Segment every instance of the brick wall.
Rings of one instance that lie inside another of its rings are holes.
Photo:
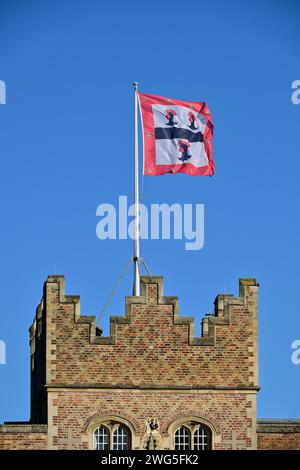
[[[258,449],[263,450],[300,450],[300,420],[258,420],[258,426],[257,430],[258,434]]]
[[[146,386],[175,387],[228,387],[238,389],[258,388],[257,367],[257,283],[253,280],[240,280],[240,299],[229,296],[217,296],[214,315],[204,319],[204,337],[194,338],[194,323],[191,317],[178,316],[178,299],[174,297],[164,297],[162,291],[162,277],[142,278],[142,297],[126,297],[126,316],[111,317],[111,337],[99,337],[95,335],[96,328],[95,317],[80,316],[80,308],[79,297],[64,295],[64,278],[51,276],[46,283],[43,314],[46,318],[47,356],[47,368],[46,381],[47,385],[79,384],[84,385],[113,386],[117,385],[141,387]],[[34,355],[33,360],[36,370],[40,366]]]
[[[274,449],[300,449],[300,422],[281,420],[256,420],[256,394],[258,389],[257,314],[257,301],[258,285],[254,279],[241,279],[239,298],[228,295],[216,296],[214,315],[205,316],[202,322],[202,337],[194,337],[194,318],[179,315],[178,297],[164,297],[162,277],[144,277],[141,281],[141,297],[126,297],[125,315],[111,317],[110,337],[98,337],[94,316],[80,316],[80,298],[64,294],[64,276],[49,276],[30,331],[31,363],[31,422],[27,424],[10,423],[0,426],[0,449],[91,449],[93,432],[104,421],[112,425],[116,422],[125,424],[132,433],[132,448],[143,449],[149,418],[155,418],[159,424],[161,448],[172,449],[175,429],[181,424],[188,423],[192,426],[199,421],[212,431],[212,448],[217,449]]]
[[[216,298],[214,315],[204,317],[202,337],[194,337],[194,318],[179,315],[178,297],[164,297],[163,292],[163,282],[161,277],[146,277],[141,279],[141,297],[126,297],[125,315],[111,317],[110,337],[100,337],[96,335],[95,316],[80,316],[80,300],[78,296],[64,295],[64,276],[49,276],[44,288],[44,294],[30,331],[33,381],[32,419],[38,422],[47,415],[49,448],[92,448],[91,436],[94,429],[104,416],[112,420],[119,419],[129,426],[132,432],[134,448],[142,447],[148,417],[159,420],[163,448],[172,448],[174,431],[171,425],[181,419],[197,419],[208,425],[213,432],[213,447],[219,449],[256,448],[256,394],[258,387],[257,364],[257,297],[258,285],[254,279],[240,279],[240,296],[220,295]],[[45,412],[45,396],[47,405]]]
[[[40,426],[27,424],[25,425],[7,424],[9,425],[0,425],[0,450],[47,450],[47,426]]]
[[[159,420],[159,430],[163,440],[163,449],[173,449],[173,436],[177,424],[194,419],[198,419],[203,423],[208,425],[213,432],[213,448],[218,449],[230,449],[235,446],[239,449],[256,448],[256,437],[252,432],[254,421],[253,406],[255,406],[255,395],[246,393],[191,391],[151,390],[147,391],[114,389],[100,391],[95,389],[86,390],[66,389],[61,390],[53,389],[49,394],[49,402],[54,411],[49,416],[52,433],[50,444],[53,449],[92,449],[92,436],[93,432],[101,422],[114,420],[123,422],[132,430],[133,448],[141,449],[146,429],[147,419],[153,417]],[[236,434],[236,444],[233,443]]]
[[[98,337],[94,316],[80,316],[80,298],[64,294],[64,276],[49,276],[30,331],[31,361],[31,424],[8,424],[0,426],[0,449],[91,449],[93,432],[102,422],[121,422],[131,430],[132,448],[143,449],[149,418],[155,418],[159,424],[162,449],[172,449],[175,429],[182,424],[200,422],[212,431],[212,445],[214,449],[256,449],[299,448],[300,425],[292,421],[259,420],[257,433],[256,406],[256,394],[258,389],[257,350],[257,301],[258,285],[254,279],[241,279],[239,297],[220,295],[216,297],[214,314],[202,319],[202,337],[194,337],[194,318],[179,315],[178,297],[164,297],[162,277],[144,277],[141,281],[141,297],[126,297],[125,315],[111,317],[110,337]]]

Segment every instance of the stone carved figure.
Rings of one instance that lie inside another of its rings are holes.
[[[162,439],[159,432],[159,424],[158,419],[153,418],[149,418],[146,423],[146,433],[143,440],[143,448],[147,450],[156,450],[161,449],[162,445]]]

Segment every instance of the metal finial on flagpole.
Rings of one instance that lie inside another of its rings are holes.
[[[134,254],[133,258],[134,264],[134,273],[133,296],[140,296],[140,276],[139,263],[140,259],[139,244],[139,163],[138,156],[139,158],[138,139],[138,88],[139,82],[133,82],[134,90],[134,210],[134,221]]]

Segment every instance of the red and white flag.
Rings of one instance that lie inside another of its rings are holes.
[[[213,122],[207,105],[203,102],[191,102],[172,99],[143,93],[139,93],[140,108],[141,110],[144,145],[144,175],[153,176],[169,173],[185,173],[192,176],[210,176],[214,174],[214,164],[212,150]]]

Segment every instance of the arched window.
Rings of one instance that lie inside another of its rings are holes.
[[[196,422],[193,421],[185,423],[178,428],[176,430],[174,434],[174,446],[175,450],[210,450],[212,447],[212,434],[210,429],[206,426]]]
[[[93,436],[93,446],[95,450],[129,450],[131,443],[131,435],[129,429],[125,425],[118,423],[114,421],[108,421],[101,425],[94,431]]]
[[[182,426],[176,430],[175,435],[175,450],[189,450],[191,447],[190,431],[184,426]]]
[[[127,429],[124,426],[120,425],[113,432],[113,450],[128,450],[129,448],[129,433]]]
[[[109,450],[110,448],[110,438],[108,429],[104,426],[102,425],[96,429],[94,433],[94,449],[97,450]]]
[[[207,427],[201,426],[199,426],[199,427],[195,429],[193,437],[194,449],[195,450],[209,450],[210,448],[210,432]]]

